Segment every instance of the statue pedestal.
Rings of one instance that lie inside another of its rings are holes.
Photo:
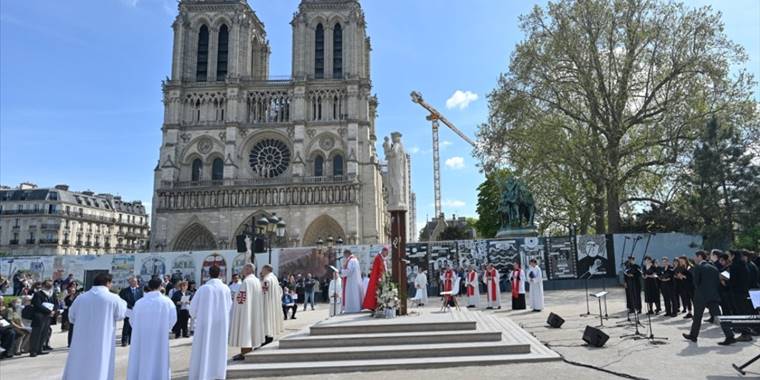
[[[507,238],[530,237],[535,237],[539,235],[535,227],[510,227],[508,228],[503,228],[498,231],[495,237],[498,238]]]

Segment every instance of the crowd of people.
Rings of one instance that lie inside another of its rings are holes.
[[[642,306],[646,303],[646,314],[657,315],[661,313],[666,317],[677,317],[682,313],[684,319],[693,319],[690,333],[683,334],[684,338],[696,343],[705,309],[709,310],[711,317],[704,322],[717,323],[719,315],[752,315],[756,313],[749,298],[749,290],[760,288],[760,258],[757,253],[743,250],[730,250],[725,252],[715,249],[709,252],[697,251],[692,259],[682,255],[672,261],[667,257],[661,258],[659,263],[650,256],[645,257],[641,266],[636,263],[635,257],[629,257],[625,265],[624,275],[626,291],[626,302],[629,313],[642,313]],[[750,328],[731,329],[723,327],[726,339],[718,344],[728,345],[741,341],[751,341],[760,331]],[[643,289],[643,304],[641,294]]]

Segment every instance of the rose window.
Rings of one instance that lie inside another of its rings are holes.
[[[277,177],[286,171],[289,165],[290,156],[290,152],[286,144],[280,140],[272,139],[265,139],[256,143],[252,149],[249,156],[249,163],[253,171],[261,177],[268,178]]]

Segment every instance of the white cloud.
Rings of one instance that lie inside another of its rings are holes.
[[[141,0],[121,0],[121,2],[130,7],[136,7],[140,1]]]
[[[449,109],[458,108],[462,110],[468,107],[470,103],[478,99],[478,95],[470,91],[466,91],[456,90],[446,102],[446,107]]]
[[[420,152],[421,150],[417,145],[413,146],[409,149],[409,153],[414,154],[416,154]]]
[[[464,201],[448,199],[441,202],[443,207],[454,208],[461,208],[465,206],[466,204]]]
[[[450,146],[454,143],[448,140],[445,140],[441,142],[442,149],[445,149]]]
[[[448,168],[453,169],[460,169],[464,168],[464,161],[463,157],[455,156],[445,160],[445,164]]]

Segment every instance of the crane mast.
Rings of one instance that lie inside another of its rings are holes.
[[[474,141],[473,141],[457,128],[432,106],[423,100],[421,93],[412,90],[411,97],[413,102],[418,104],[428,111],[429,115],[425,118],[432,123],[433,155],[433,160],[435,208],[435,218],[443,217],[441,202],[440,165],[439,144],[439,122],[445,125],[473,147],[477,147]]]

